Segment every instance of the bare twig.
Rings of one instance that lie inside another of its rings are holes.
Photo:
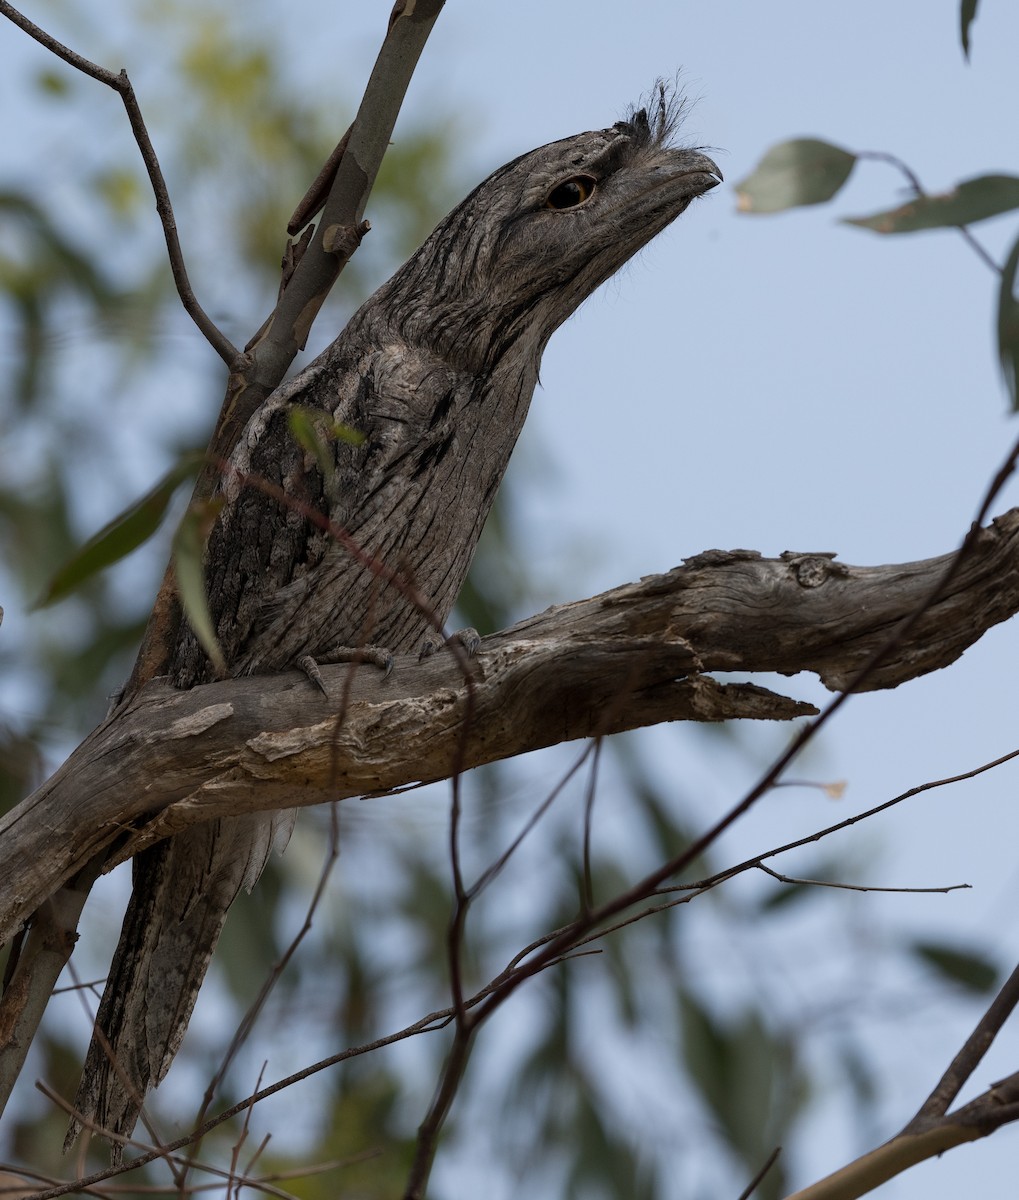
[[[184,1169],[192,1167],[226,1182],[228,1193],[230,1187],[247,1186],[284,1200],[298,1200],[293,1194],[275,1187],[263,1180],[237,1176],[232,1168],[227,1170],[196,1160],[183,1160],[172,1152],[189,1144],[192,1139],[181,1139],[172,1144],[149,1147],[136,1139],[120,1136],[86,1119],[82,1125],[93,1132],[114,1140],[124,1146],[143,1147],[143,1153],[127,1164],[97,1173],[87,1181],[79,1180],[58,1184],[42,1192],[34,1193],[25,1200],[41,1200],[45,1196],[66,1194],[71,1191],[88,1189],[89,1194],[97,1194],[91,1181],[99,1182],[129,1169],[157,1160],[163,1160],[174,1174],[175,1182],[172,1192],[178,1196],[202,1189],[190,1188],[185,1192],[183,1187]],[[82,1119],[72,1105],[44,1084],[36,1082],[37,1089],[58,1108],[77,1120]],[[152,1190],[165,1193],[171,1189],[161,1188]],[[237,1111],[244,1111],[244,1105],[240,1105]],[[132,1192],[147,1190],[132,1188]],[[112,1196],[113,1188],[106,1194]]]
[[[917,1163],[936,1156],[953,1147],[988,1135],[1006,1124],[1019,1120],[1019,1072],[1007,1077],[955,1112],[949,1112],[949,1107],[982,1060],[991,1044],[1019,1003],[1019,969],[1017,965],[918,1112],[894,1138],[792,1196],[788,1200],[855,1200]]]
[[[859,892],[899,893],[914,894],[945,894],[953,891],[970,889],[972,885],[966,883],[936,887],[899,887],[851,884],[840,882],[800,878],[788,876],[773,870],[762,863],[757,863],[758,869],[780,882],[793,885],[838,889]]]
[[[613,924],[605,925],[574,942],[574,949],[580,948],[649,917],[691,901],[737,876],[753,869],[760,869],[786,882],[845,888],[849,890],[872,890],[895,893],[929,893],[942,894],[948,891],[970,888],[968,884],[934,888],[871,888],[820,881],[795,879],[781,875],[764,866],[764,861],[805,845],[818,842],[835,833],[868,819],[921,793],[976,777],[1019,756],[1018,750],[959,775],[916,786],[879,805],[801,838],[734,865],[705,878],[661,887],[653,894],[672,897],[661,904],[648,905]],[[489,991],[511,975],[516,966],[533,952],[566,933],[569,927],[562,927],[544,935],[519,951],[490,986]]]
[[[954,776],[932,781],[913,787],[882,803],[811,834],[782,845],[700,881],[683,885],[683,889],[713,886],[751,867],[760,866],[766,860],[820,840],[859,823],[924,792],[974,778],[1019,757],[1019,748],[978,767]],[[661,889],[664,894],[673,888]]]
[[[296,208],[287,225],[287,231],[292,237],[297,235],[322,209],[336,176],[340,161],[346,149],[351,133],[352,125],[346,131]]]
[[[857,1200],[899,1174],[923,1161],[940,1156],[947,1150],[989,1135],[1005,1125],[1019,1120],[1019,1072],[993,1085],[974,1100],[955,1112],[917,1123],[916,1119],[892,1139],[813,1184],[792,1194],[786,1200]]]
[[[350,1048],[313,1064],[250,1095],[217,1115],[206,1120],[203,1125],[187,1134],[157,1149],[149,1149],[132,1159],[96,1172],[86,1177],[64,1183],[34,1195],[30,1200],[52,1200],[66,1194],[92,1188],[95,1184],[140,1167],[201,1140],[212,1130],[245,1111],[251,1106],[301,1081],[342,1062],[397,1043],[410,1037],[444,1028],[454,1017],[453,1009],[446,1009],[428,1015],[399,1031],[354,1048]],[[53,1095],[54,1102],[70,1112],[72,1106]]]
[[[458,1020],[452,1044],[440,1076],[435,1095],[424,1120],[419,1128],[415,1148],[415,1154],[404,1193],[404,1200],[423,1200],[438,1143],[438,1138],[458,1090],[469,1058],[476,1026]]]
[[[216,325],[200,305],[190,284],[167,186],[132,85],[125,70],[115,73],[101,67],[73,51],[24,16],[5,0],[0,0],[0,13],[51,52],[79,71],[116,91],[121,97],[154,194],[156,208],[162,227],[175,286],[184,308],[212,347],[228,366],[233,366],[240,353]]]
[[[251,347],[252,367],[247,380],[272,389],[282,378],[306,337],[316,316],[350,254],[326,248],[345,244],[342,233],[360,228],[365,207],[421,51],[445,0],[418,0],[413,4],[397,0],[390,18],[389,27],[354,122],[335,152],[335,168],[330,160],[322,172],[333,177],[318,229],[258,342]]]
[[[585,796],[582,847],[582,892],[581,899],[584,910],[590,910],[594,905],[593,878],[591,851],[591,841],[593,830],[594,805],[597,793],[598,770],[603,740],[599,737],[593,740],[594,751]]]
[[[534,811],[526,820],[521,830],[497,860],[484,870],[470,889],[471,898],[475,897],[491,884],[507,864],[524,840],[533,830],[589,756],[594,752],[598,740],[592,739],[583,749],[553,788],[548,792]]]
[[[1017,966],[1003,986],[936,1086],[913,1119],[903,1132],[908,1133],[928,1126],[932,1120],[943,1116],[982,1059],[1003,1025],[1019,1003],[1019,966]]]
[[[749,1200],[753,1193],[764,1179],[781,1154],[782,1146],[776,1146],[769,1155],[762,1166],[741,1194],[738,1200]]]
[[[227,1189],[227,1198],[230,1200],[231,1194],[239,1195],[240,1183],[238,1169],[241,1150],[250,1133],[250,1122],[254,1106],[250,1104],[244,1113],[240,1131],[232,1146],[230,1168]],[[256,1082],[256,1092],[262,1082],[266,1064],[262,1063]],[[262,1145],[256,1149],[253,1160],[257,1160],[263,1145],[268,1142],[270,1135],[267,1134]],[[189,1165],[195,1161],[195,1155],[193,1151],[189,1156]]]

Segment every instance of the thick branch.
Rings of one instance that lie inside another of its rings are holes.
[[[469,729],[462,728],[468,692],[452,655],[442,653],[421,663],[404,657],[388,679],[362,665],[347,690],[349,666],[322,668],[335,703],[326,703],[298,673],[237,679],[179,692],[155,682],[90,736],[55,775],[0,823],[0,879],[10,881],[0,899],[0,938],[6,939],[63,882],[99,852],[113,848],[119,860],[155,839],[214,816],[311,804],[448,777],[458,761],[465,769],[563,741],[673,720],[789,719],[814,709],[747,684],[718,684],[700,671],[816,672],[833,690],[844,684],[893,627],[911,614],[942,576],[951,555],[898,566],[851,568],[819,555],[789,555],[770,560],[741,551],[704,553],[681,568],[540,614],[484,641],[475,664],[474,707]],[[868,682],[871,687],[890,687],[950,663],[988,628],[1019,609],[1019,510],[1013,510],[983,531],[951,587]]]

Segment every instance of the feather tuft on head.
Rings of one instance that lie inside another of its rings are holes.
[[[689,104],[688,98],[680,91],[678,81],[669,82],[660,78],[655,83],[647,97],[642,96],[628,111],[625,118],[616,124],[616,128],[634,138],[641,148],[659,148],[667,146],[686,115]]]

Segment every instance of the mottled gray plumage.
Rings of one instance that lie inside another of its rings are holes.
[[[537,383],[540,358],[550,336],[593,290],[719,179],[717,167],[698,151],[669,148],[672,121],[664,110],[652,124],[643,110],[610,128],[576,135],[525,154],[494,173],[442,222],[416,254],[356,313],[338,339],[300,375],[277,390],[249,422],[220,489],[226,501],[207,548],[207,583],[219,641],[233,674],[279,672],[306,654],[325,662],[339,650],[374,643],[395,652],[417,651],[430,627],[428,619],[410,600],[292,508],[241,481],[244,475],[264,478],[341,525],[364,552],[406,580],[444,622],[456,600]],[[263,867],[283,814],[273,820],[258,815],[209,823],[166,841],[136,858],[134,893],[97,1021],[132,1085],[126,1088],[97,1039],[90,1049],[76,1103],[86,1116],[122,1134],[131,1132],[144,1092],[161,1080],[177,1050],[226,913],[241,886],[250,886]],[[324,476],[288,430],[288,411],[295,404],[317,409],[365,436],[359,445],[335,441],[336,470]],[[171,680],[181,688],[213,678],[195,635],[184,628],[172,659]]]

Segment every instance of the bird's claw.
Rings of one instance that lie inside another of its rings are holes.
[[[329,697],[318,663],[312,655],[303,655],[296,660],[295,666],[303,672],[313,684],[317,686],[324,696]]]
[[[419,655],[419,661],[431,656],[444,644],[455,643],[461,647],[468,658],[474,657],[480,645],[481,637],[473,627],[467,627],[454,633],[447,639],[442,639],[433,634],[427,635]]]
[[[320,670],[320,664],[361,663],[369,663],[382,671],[384,679],[392,673],[394,662],[392,653],[384,647],[373,645],[367,645],[360,647],[345,647],[337,648],[318,659],[310,655],[303,655],[295,661],[295,666],[299,669],[327,696],[329,695]]]

